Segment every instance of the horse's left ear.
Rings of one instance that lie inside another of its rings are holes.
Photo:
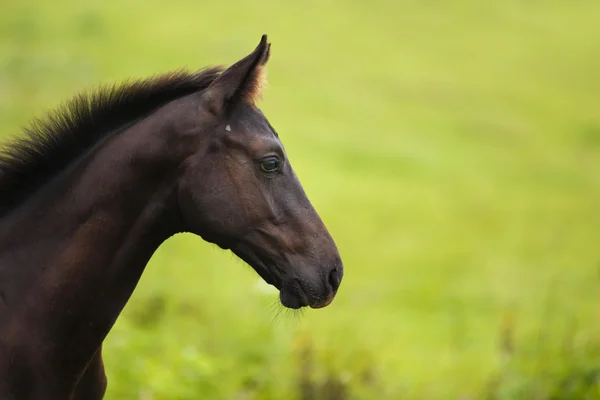
[[[262,93],[262,88],[266,80],[266,76],[265,65],[269,59],[270,51],[270,43],[267,42],[267,35],[263,35],[259,44],[254,51],[228,68],[215,79],[204,92],[204,97],[207,102],[209,107],[215,114],[220,115],[230,106],[239,101],[243,101],[253,105],[260,98]]]

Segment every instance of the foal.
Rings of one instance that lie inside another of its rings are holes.
[[[197,73],[173,73],[75,98],[66,108],[33,125],[24,135],[7,144],[0,155],[0,400],[43,399],[97,400],[104,397],[106,383],[100,347],[134,290],[152,254],[167,239],[178,232],[191,232],[232,252],[250,265],[266,282],[279,288],[281,304],[290,308],[327,306],[333,299],[342,280],[343,267],[336,245],[302,189],[277,133],[257,107],[271,46],[264,35],[255,51],[226,69],[210,68]]]

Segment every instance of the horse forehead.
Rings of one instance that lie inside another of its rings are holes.
[[[266,139],[273,139],[278,140],[277,136],[271,128],[266,118],[261,114],[256,113],[252,114],[245,114],[231,120],[224,126],[225,131],[229,132],[234,131],[241,131],[255,138]]]

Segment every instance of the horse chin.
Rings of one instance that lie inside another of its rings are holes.
[[[327,288],[322,292],[317,287],[319,286],[312,286],[306,281],[295,279],[289,279],[284,282],[280,291],[280,300],[283,306],[293,309],[298,309],[304,307],[309,307],[313,309],[317,309],[326,307],[331,304],[335,297],[336,291],[331,289],[331,287]]]
[[[216,243],[217,246],[223,250],[230,250],[232,246],[231,245],[230,243]]]
[[[305,292],[297,280],[289,280],[283,284],[280,290],[280,301],[283,306],[287,308],[294,309],[298,309],[309,305],[310,303],[308,298]]]
[[[308,305],[308,302],[305,296],[296,294],[292,292],[282,289],[280,292],[280,301],[283,306],[287,308],[294,309],[299,309]]]

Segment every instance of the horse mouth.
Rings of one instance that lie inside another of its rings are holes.
[[[304,307],[309,307],[313,309],[318,309],[323,308],[331,304],[335,296],[333,293],[324,298],[310,299],[303,293],[296,293],[284,290],[280,290],[280,300],[282,305],[287,308],[294,309],[298,309]]]
[[[289,279],[285,279],[278,272],[276,267],[257,254],[251,247],[243,243],[239,243],[231,247],[231,251],[242,260],[252,267],[265,282],[275,287],[279,290],[279,296],[281,304],[286,308],[295,309],[306,307],[317,309],[323,308],[331,304],[335,297],[337,287],[326,286],[324,291],[321,285],[311,284],[304,280],[293,278]]]
[[[310,308],[316,309],[323,308],[331,304],[334,298],[335,298],[335,295],[332,291],[325,299],[321,301],[319,301],[313,304],[309,304]]]
[[[317,294],[313,288],[306,286],[306,281],[304,285],[298,280],[293,279],[283,283],[282,289],[280,291],[280,300],[283,306],[293,309],[296,309],[308,306],[313,309],[323,308],[331,304],[337,292],[329,290],[325,295],[321,294]]]

